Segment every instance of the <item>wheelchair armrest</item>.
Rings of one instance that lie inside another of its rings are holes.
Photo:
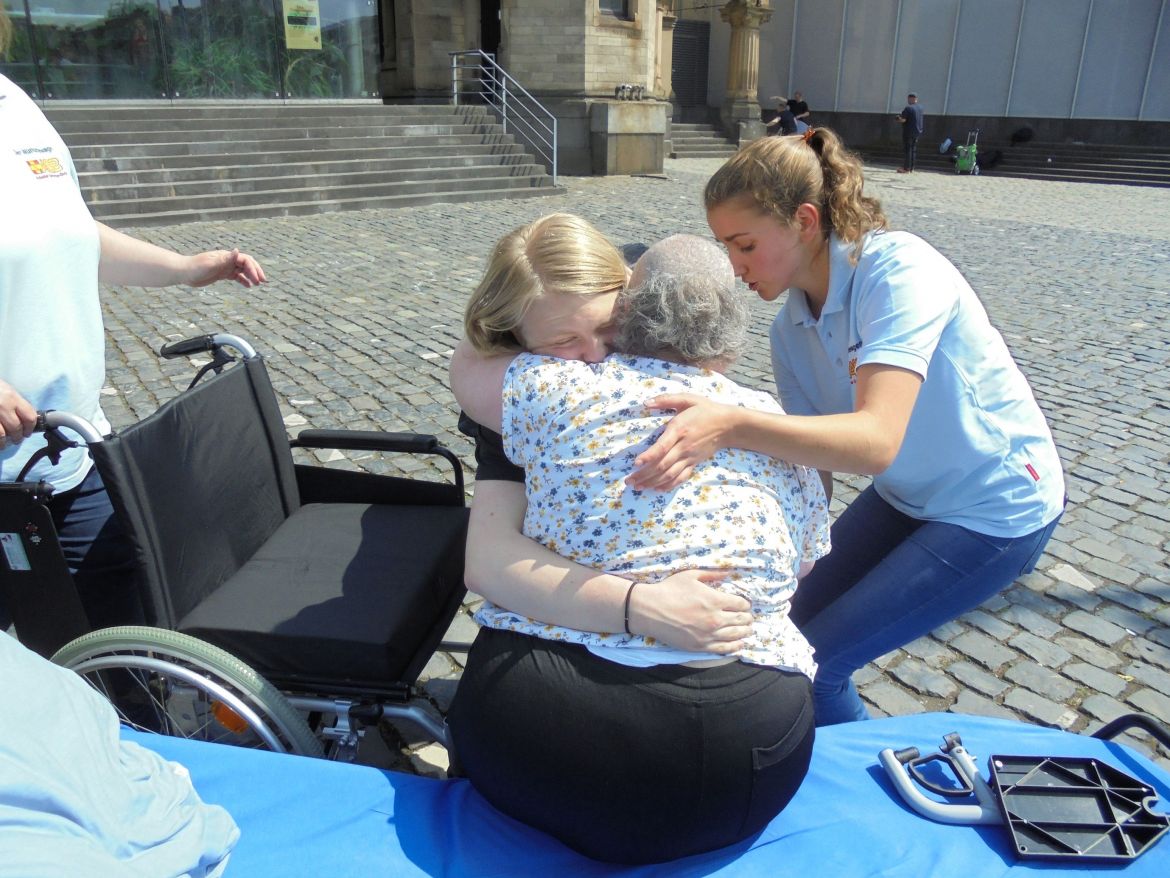
[[[325,449],[385,451],[415,453],[435,453],[439,447],[437,438],[431,434],[398,433],[375,431],[365,431],[314,429],[300,432],[295,439],[290,442],[291,447]]]
[[[1112,740],[1123,732],[1133,729],[1141,729],[1149,733],[1165,747],[1170,749],[1170,725],[1162,723],[1147,714],[1131,713],[1119,716],[1092,733],[1092,737],[1107,740]]]
[[[300,432],[295,439],[290,440],[290,448],[310,448],[435,454],[444,457],[452,468],[458,496],[462,497],[464,483],[462,465],[454,453],[439,443],[436,436],[429,434],[402,433],[371,431],[313,429]]]

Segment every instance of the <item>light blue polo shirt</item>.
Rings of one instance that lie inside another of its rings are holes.
[[[1053,437],[1025,379],[973,290],[950,262],[922,239],[905,232],[879,232],[868,235],[856,267],[848,259],[853,247],[831,236],[829,293],[819,320],[813,318],[803,291],[791,289],[771,328],[773,370],[783,407],[790,415],[827,415],[854,411],[857,368],[867,364],[884,364],[909,369],[924,378],[901,448],[890,467],[872,480],[878,495],[903,513],[921,519],[948,522],[991,536],[1016,537],[1036,531],[1054,520],[1063,507],[1064,481]]]

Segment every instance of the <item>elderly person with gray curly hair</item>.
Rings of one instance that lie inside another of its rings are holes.
[[[486,601],[475,615],[481,627],[448,717],[458,765],[494,806],[597,859],[631,863],[657,862],[732,844],[761,830],[795,793],[807,769],[813,739],[812,650],[786,614],[800,571],[829,550],[827,502],[815,471],[735,448],[721,451],[672,492],[636,492],[625,483],[636,456],[651,444],[669,417],[642,404],[666,392],[700,393],[729,404],[780,410],[770,395],[742,388],[720,373],[744,347],[749,317],[725,252],[709,240],[679,234],[653,246],[638,260],[614,310],[617,352],[594,364],[525,353],[505,361],[460,401],[471,418],[501,433],[507,457],[525,469],[527,506],[522,532],[569,560],[629,578],[622,631],[588,631],[534,619]],[[709,581],[751,603],[751,633],[731,655],[685,651],[643,635],[645,606],[637,585],[661,581],[683,568],[710,570]]]

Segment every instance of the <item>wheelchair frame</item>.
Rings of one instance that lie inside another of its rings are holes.
[[[0,578],[22,642],[54,661],[79,673],[114,703],[123,720],[134,726],[171,735],[354,761],[365,727],[386,718],[408,720],[450,751],[450,740],[445,722],[429,704],[417,699],[412,683],[397,683],[372,691],[333,684],[324,689],[296,688],[284,681],[283,692],[243,661],[214,644],[169,628],[126,626],[91,631],[64,560],[47,505],[53,490],[45,482],[0,484],[0,500],[9,503],[0,520],[0,537],[21,540],[25,566],[5,549]],[[454,470],[454,486],[442,485],[465,506],[462,467],[457,457],[430,435],[336,430],[305,430],[289,442],[290,448],[363,450],[432,454],[444,457]],[[210,352],[213,360],[202,367],[186,390],[190,391],[209,370],[217,373],[237,359],[223,351],[233,347],[245,361],[260,358],[250,344],[235,336],[218,332],[166,345],[159,352],[164,359]],[[65,412],[38,413],[38,430],[47,433],[47,446],[38,453],[56,463],[62,449],[79,444],[59,432],[64,427],[93,448],[106,439],[86,420]],[[304,473],[320,470],[342,477],[384,478],[295,464],[298,482]],[[33,588],[16,588],[14,577],[18,571],[35,576]],[[342,493],[356,485],[352,480],[342,486]]]

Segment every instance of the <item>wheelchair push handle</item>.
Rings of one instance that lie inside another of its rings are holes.
[[[961,738],[953,733],[945,737],[941,752],[922,757],[916,747],[910,747],[896,751],[888,747],[879,752],[878,758],[887,775],[904,801],[921,815],[937,822],[952,824],[1002,824],[1001,813],[990,787],[980,774],[974,759],[962,746]],[[958,784],[954,787],[945,787],[929,781],[919,768],[931,762],[943,762],[949,766]],[[974,798],[974,802],[939,802],[924,795],[920,786],[946,798]]]
[[[67,428],[82,438],[86,444],[101,442],[104,438],[94,425],[85,419],[67,412],[52,410],[45,410],[36,412],[36,423],[34,427],[34,432],[53,433],[59,428]],[[77,443],[65,440],[67,444],[72,445]]]
[[[52,466],[58,466],[63,451],[80,445],[76,440],[67,438],[59,429],[66,428],[80,437],[87,446],[103,442],[103,437],[99,430],[87,420],[67,412],[48,410],[36,411],[35,432],[45,433],[45,445],[34,452],[27,460],[14,481],[24,483],[28,475],[41,460],[48,459]],[[44,496],[52,496],[50,491]]]
[[[245,358],[250,359],[256,356],[256,352],[249,343],[238,337],[227,333],[215,333],[197,336],[166,344],[161,347],[159,351],[160,356],[166,359],[171,359],[194,354],[211,352],[215,353],[225,346],[234,348]]]

